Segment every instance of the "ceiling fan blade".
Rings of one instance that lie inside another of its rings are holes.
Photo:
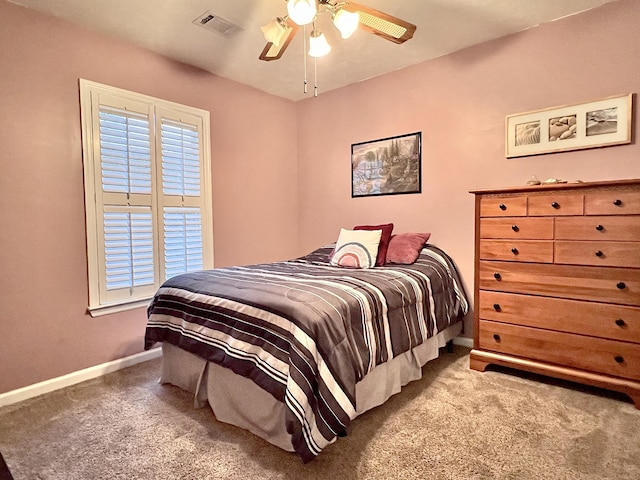
[[[353,2],[347,2],[343,7],[346,11],[359,13],[360,17],[360,26],[364,29],[387,40],[400,44],[412,38],[417,26],[393,16],[369,7]]]
[[[266,61],[270,61],[279,59],[287,48],[292,40],[295,36],[299,28],[300,27],[288,18],[287,23],[287,31],[286,36],[280,45],[278,46],[271,42],[268,42],[265,46],[259,57],[260,60]]]

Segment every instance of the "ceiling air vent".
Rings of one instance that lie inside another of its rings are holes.
[[[210,11],[207,11],[194,20],[193,21],[194,24],[201,26],[211,31],[221,34],[226,37],[230,37],[242,29],[240,26],[236,25],[225,19]]]

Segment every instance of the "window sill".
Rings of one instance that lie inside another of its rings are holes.
[[[94,306],[89,306],[87,310],[91,317],[97,317],[101,316],[135,309],[144,307],[145,308],[147,307],[152,297],[146,298],[128,302],[119,302],[114,304]]]

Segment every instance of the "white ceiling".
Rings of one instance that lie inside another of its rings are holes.
[[[280,60],[269,62],[257,60],[265,44],[260,27],[275,17],[286,15],[286,0],[9,0],[14,3],[59,17],[87,28],[125,39],[153,51],[275,95],[294,100],[305,98],[303,91],[303,54],[301,30]],[[415,37],[400,46],[360,30],[348,40],[342,40],[326,15],[318,20],[318,27],[324,31],[332,47],[332,53],[318,60],[318,88],[321,93],[447,54],[466,47],[587,10],[615,0],[405,0],[399,1],[357,0],[362,4],[401,18],[417,25]],[[241,27],[240,31],[230,38],[196,25],[192,21],[208,11]],[[313,63],[309,63],[309,82],[313,84]]]

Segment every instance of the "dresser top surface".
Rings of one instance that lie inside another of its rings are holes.
[[[476,194],[516,193],[520,193],[561,190],[575,190],[598,187],[613,187],[640,186],[640,179],[623,179],[619,180],[615,180],[591,182],[582,182],[578,183],[574,182],[534,185],[526,185],[498,188],[469,190],[469,193]]]

